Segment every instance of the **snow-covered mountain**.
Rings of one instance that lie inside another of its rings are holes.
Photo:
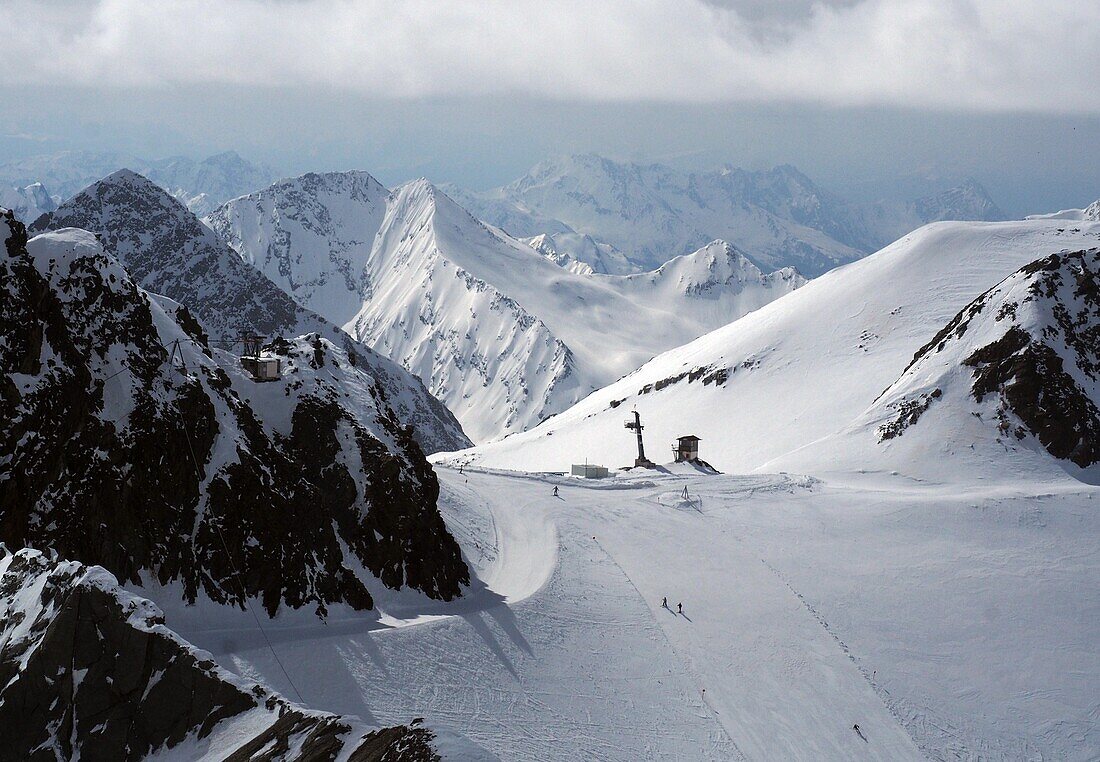
[[[419,376],[449,406],[474,440],[485,440],[527,428],[560,411],[662,351],[726,323],[798,287],[804,280],[790,268],[765,275],[736,248],[718,241],[652,272],[626,276],[595,275],[586,268],[568,270],[519,240],[480,222],[424,179],[401,187],[391,194],[365,173],[338,173],[281,181],[265,191],[233,200],[206,220],[240,255],[305,304]]]
[[[186,157],[174,157],[145,163],[139,172],[168,191],[198,216],[206,215],[228,200],[266,186],[276,179],[273,171],[268,167],[248,162],[232,150],[197,160]]]
[[[1100,224],[1086,223],[1070,228],[1054,220],[999,223],[939,223],[926,226],[870,257],[834,271],[735,322],[661,356],[533,430],[456,456],[488,466],[534,470],[563,469],[583,459],[615,467],[630,464],[634,457],[634,437],[622,427],[628,410],[640,411],[654,460],[666,460],[673,438],[690,433],[702,437],[701,457],[723,470],[810,468],[808,459],[783,457],[845,429],[873,405],[893,404],[903,387],[881,399],[884,389],[893,389],[914,356],[967,304],[1019,268],[1057,252],[1095,248],[1100,240]],[[1027,309],[1089,318],[1076,330],[1092,332],[1095,318],[1062,292]],[[976,332],[966,342],[985,340],[993,330],[1007,330],[1012,320],[995,321],[994,316],[981,316],[992,328]],[[914,456],[891,467],[910,472],[936,466]],[[1027,318],[1028,336],[1048,335],[1038,318]],[[829,467],[828,447],[817,449],[816,469]],[[931,363],[954,362],[937,354],[914,371],[927,373]],[[1022,452],[1019,460],[1046,469],[1051,459],[1029,460]],[[1087,391],[1090,377],[1072,372],[1077,383]],[[955,372],[970,374],[972,369],[955,364]],[[1069,269],[1061,277],[1065,284],[1072,283]],[[974,354],[968,343],[957,351]],[[952,420],[964,432],[968,424]]]
[[[57,204],[41,183],[33,183],[23,187],[0,188],[0,208],[8,209],[13,211],[17,219],[27,224],[31,223],[40,216],[56,209]]]
[[[765,270],[792,265],[808,276],[816,276],[840,264],[858,259],[925,223],[948,219],[1001,219],[1001,213],[978,184],[970,181],[937,195],[908,203],[850,204],[820,188],[795,168],[786,164],[767,171],[749,171],[729,167],[707,172],[685,172],[658,164],[621,163],[591,154],[544,161],[515,182],[486,192],[472,193],[448,186],[446,190],[475,215],[516,235],[527,237],[571,231],[611,245],[644,270],[656,267],[673,256],[686,253],[717,237],[732,242]]]
[[[91,232],[68,227],[27,240],[22,224],[6,216],[6,250],[0,265],[0,389],[0,417],[6,422],[0,435],[0,541],[12,548],[52,549],[71,560],[102,565],[127,583],[175,587],[175,598],[241,605],[247,597],[273,615],[282,607],[324,613],[329,607],[372,610],[371,590],[410,588],[432,599],[451,600],[469,583],[468,570],[437,509],[438,483],[419,446],[391,407],[392,379],[374,374],[377,367],[318,333],[270,341],[263,356],[280,364],[273,382],[255,382],[237,353],[212,345],[200,323],[180,304],[141,289]]]
[[[1081,251],[1054,253],[1029,263],[968,304],[915,354],[905,371],[853,422],[840,432],[780,459],[786,468],[811,463],[836,468],[898,468],[925,476],[942,476],[946,463],[978,472],[988,471],[991,464],[1008,460],[1020,464],[1044,452],[1064,462],[1071,473],[1100,463],[1100,248]]]
[[[414,426],[416,438],[427,452],[450,449],[467,441],[453,415],[412,376],[348,335],[322,317],[303,307],[254,267],[244,261],[182,205],[149,180],[127,170],[120,170],[80,192],[35,226],[35,232],[75,227],[95,232],[143,288],[188,306],[216,342],[233,341],[245,333],[288,338],[314,332],[356,358],[377,380],[400,421]]]
[[[863,229],[852,243],[870,251],[876,250],[925,224],[941,221],[996,221],[1005,219],[1005,215],[993,201],[984,187],[971,178],[960,184],[938,193],[905,202],[883,201],[865,204],[850,204],[851,215],[856,219],[855,229]]]
[[[356,719],[301,708],[254,680],[245,680],[214,664],[208,653],[195,648],[166,627],[163,614],[154,603],[128,593],[105,568],[49,558],[38,550],[26,549],[13,553],[0,549],[0,703],[0,728],[4,729],[3,759],[144,759],[151,756],[193,760],[252,759],[308,760],[331,759],[338,753],[363,762],[400,759],[427,762],[439,759],[435,731],[418,724],[375,729]]]
[[[585,274],[599,273],[613,275],[625,275],[639,272],[643,269],[632,262],[621,252],[609,244],[597,241],[590,236],[576,233],[561,232],[553,234],[546,233],[527,238],[521,239],[543,256],[570,271]]]
[[[729,170],[701,174],[685,173],[662,165],[622,163],[594,155],[578,155],[540,163],[521,179],[486,193],[461,193],[455,198],[476,216],[520,236],[558,232],[544,227],[543,219],[558,220],[560,226],[614,246],[645,270],[658,267],[673,256],[688,253],[715,239],[725,239],[749,253],[755,263],[768,270],[791,265],[810,277],[862,255],[860,251],[788,215],[798,208],[807,219],[815,215],[817,205],[834,203],[791,167],[780,167],[768,174]],[[531,215],[524,224],[518,224],[523,214]]]
[[[40,182],[55,194],[58,203],[69,198],[96,181],[121,169],[130,169],[154,181],[199,216],[206,214],[227,200],[270,184],[276,177],[271,169],[246,161],[235,152],[229,151],[198,160],[186,157],[172,157],[154,161],[123,153],[81,151],[67,151],[54,154],[30,157],[0,165],[0,182],[21,185]]]

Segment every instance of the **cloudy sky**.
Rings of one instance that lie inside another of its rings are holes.
[[[594,150],[625,158],[762,166],[789,161],[847,194],[888,194],[960,174],[976,175],[1009,210],[1066,201],[1079,205],[1100,194],[1100,60],[1100,3],[1022,0],[469,0],[465,1],[385,0],[4,0],[0,12],[10,29],[0,41],[0,158],[73,147],[132,151],[152,155],[233,148],[285,170],[362,166],[392,183],[419,174],[481,187],[509,179],[546,154]]]

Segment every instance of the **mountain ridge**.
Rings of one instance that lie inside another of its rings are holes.
[[[569,232],[588,236],[614,247],[642,269],[653,269],[671,256],[692,251],[713,238],[724,238],[746,251],[763,270],[793,265],[810,277],[875,251],[922,224],[947,219],[1000,219],[1004,216],[976,181],[971,180],[939,194],[904,203],[851,204],[822,189],[794,166],[786,164],[762,171],[748,171],[730,166],[708,171],[684,171],[656,163],[618,162],[592,153],[547,159],[513,182],[479,194],[446,185],[455,198],[479,217],[522,237]]]
[[[523,242],[479,220],[425,178],[402,185],[387,195],[383,214],[381,185],[353,204],[346,191],[347,178],[337,173],[282,181],[264,191],[231,201],[207,220],[209,226],[291,293],[310,293],[308,305],[420,377],[456,413],[473,439],[481,441],[528,428],[638,365],[663,348],[674,346],[800,286],[804,279],[791,269],[764,275],[733,247],[697,251],[653,273],[616,276],[566,269]],[[346,292],[334,299],[308,285],[323,282]],[[315,180],[329,183],[327,188],[315,188]],[[303,219],[304,209],[312,210],[312,220]],[[279,209],[294,209],[293,219]],[[354,272],[354,284],[343,276]]]
[[[68,228],[27,239],[24,227],[9,215],[0,278],[5,297],[0,315],[0,408],[7,423],[0,441],[0,491],[5,505],[0,540],[12,547],[52,548],[71,560],[102,565],[130,584],[179,582],[182,598],[239,606],[254,598],[272,617],[282,608],[314,608],[320,617],[337,605],[364,612],[375,607],[368,587],[411,588],[432,599],[453,600],[471,583],[468,570],[437,509],[438,482],[410,430],[391,410],[384,384],[342,348],[315,333],[269,342],[262,355],[281,366],[274,383],[257,383],[237,355],[210,345],[204,330],[183,305],[142,290],[90,232]]]
[[[99,234],[107,249],[118,258],[144,289],[164,295],[188,307],[218,342],[235,342],[240,336],[254,334],[291,337],[314,332],[354,355],[387,387],[389,403],[403,420],[414,425],[418,441],[428,451],[451,449],[468,441],[454,416],[424,388],[418,379],[317,314],[301,306],[290,295],[242,258],[168,193],[149,180],[129,170],[121,170],[93,184],[35,223],[32,233],[74,226]]]
[[[815,279],[793,293],[681,347],[665,353],[540,426],[505,440],[444,457],[445,462],[537,471],[566,469],[573,457],[613,466],[633,462],[633,442],[622,430],[622,408],[637,408],[647,426],[647,435],[669,443],[677,436],[691,432],[704,438],[700,456],[721,470],[827,468],[826,449],[814,450],[819,461],[785,459],[787,455],[844,429],[898,378],[915,353],[974,298],[1026,264],[1058,251],[1095,248],[1100,239],[1100,227],[1095,223],[1069,228],[1055,220],[993,223],[931,223],[870,257]],[[1031,464],[1040,471],[1049,467],[1041,459]]]

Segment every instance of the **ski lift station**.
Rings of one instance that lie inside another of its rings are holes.
[[[280,378],[281,363],[278,357],[263,356],[262,351],[263,336],[248,335],[240,338],[243,345],[243,352],[241,358],[242,367],[252,376],[253,380],[258,382],[275,381]]]
[[[584,463],[586,464],[573,464],[571,468],[571,475],[578,476],[589,479],[601,479],[609,476],[609,472],[608,468],[597,465]]]
[[[249,373],[255,381],[259,382],[272,381],[278,380],[280,376],[280,359],[276,357],[262,357],[242,357],[241,360],[242,365]]]
[[[699,446],[700,438],[693,435],[686,435],[677,438],[677,442],[672,447],[675,462],[680,462],[693,461],[699,459]]]

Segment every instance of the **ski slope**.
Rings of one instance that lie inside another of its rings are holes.
[[[649,457],[664,461],[675,437],[692,433],[702,438],[700,456],[723,471],[786,468],[778,458],[839,431],[854,421],[905,369],[915,353],[968,303],[1022,266],[1051,253],[1100,246],[1100,224],[1037,220],[999,223],[935,223],[922,228],[869,257],[836,270],[734,322],[664,354],[536,428],[453,456],[451,462],[473,462],[483,467],[528,470],[566,470],[571,463],[588,461],[616,468],[634,463],[635,439],[622,428],[624,420],[636,407],[645,425]],[[812,463],[801,462],[797,468],[813,472]]]
[[[705,475],[688,468],[589,482],[550,474],[513,474],[440,468],[445,517],[485,587],[467,599],[416,618],[411,608],[389,624],[366,618],[285,627],[279,619],[266,625],[274,648],[309,706],[386,724],[423,716],[435,727],[451,728],[506,760],[758,759],[1089,759],[1100,750],[1095,724],[1100,666],[1093,646],[1100,634],[1100,593],[1092,583],[1100,569],[1094,502],[1098,489],[1068,479],[1029,486],[978,489],[962,484],[934,487],[902,477],[856,475],[827,481],[792,475]],[[170,611],[167,621],[230,669],[286,692],[287,682],[245,615],[215,631]]]

